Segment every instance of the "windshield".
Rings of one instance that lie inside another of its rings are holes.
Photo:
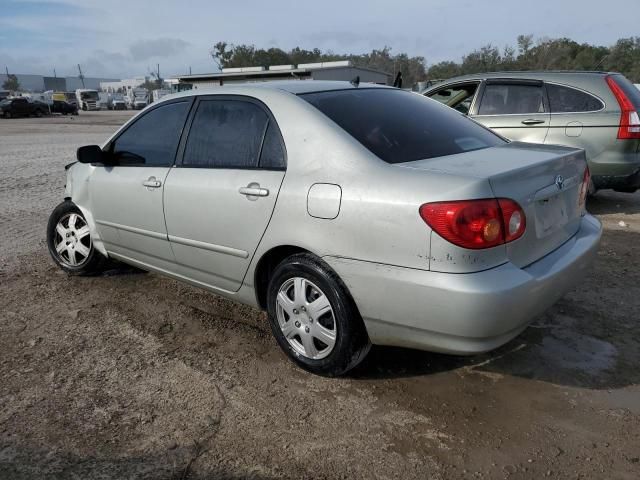
[[[396,89],[365,88],[322,92],[299,95],[305,100],[317,108],[378,157],[389,163],[400,163],[456,154],[504,144],[505,140],[454,110],[417,94]]]
[[[91,92],[81,92],[81,99],[84,100],[98,100],[99,96],[97,91],[93,91]]]

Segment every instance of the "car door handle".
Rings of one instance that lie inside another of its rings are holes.
[[[259,184],[255,183],[252,183],[247,186],[239,188],[239,193],[246,196],[251,197],[266,197],[269,193],[269,189],[261,188]]]
[[[537,119],[525,119],[527,120],[523,120],[521,123],[525,125],[535,125],[545,123],[545,120]]]
[[[147,179],[147,180],[142,182],[142,185],[149,188],[158,188],[162,185],[161,181],[152,176]]]

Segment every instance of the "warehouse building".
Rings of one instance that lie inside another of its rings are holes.
[[[191,85],[195,88],[221,87],[225,85],[282,80],[333,80],[350,81],[358,77],[362,83],[372,83],[386,85],[391,82],[391,75],[385,72],[362,67],[353,66],[350,61],[329,62],[293,65],[278,65],[266,67],[223,68],[221,72],[205,74],[186,75],[177,77],[179,84]]]

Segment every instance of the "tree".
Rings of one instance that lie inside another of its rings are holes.
[[[11,91],[19,91],[20,89],[20,85],[17,76],[14,74],[8,74],[6,79],[2,86],[3,89]]]

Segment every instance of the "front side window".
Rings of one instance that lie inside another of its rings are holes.
[[[457,110],[466,115],[468,114],[475,94],[478,86],[477,82],[469,84],[460,84],[447,87],[439,90],[434,93],[429,95],[429,97]]]
[[[585,92],[569,87],[553,84],[546,84],[547,91],[551,113],[591,112],[600,110],[605,107],[600,100]]]
[[[456,154],[490,147],[506,143],[503,139],[457,112],[438,103],[417,94],[396,89],[359,89],[329,91],[299,95],[332,120],[379,158],[389,163],[400,163]]]
[[[221,168],[257,168],[263,140],[269,119],[266,113],[254,103],[235,100],[202,100],[199,104],[189,132],[184,154],[183,166]]]
[[[487,84],[482,98],[478,113],[480,115],[530,114],[544,113],[544,96],[542,86],[534,85],[512,84]]]
[[[121,160],[123,164],[132,165],[157,166],[171,166],[174,160],[183,127],[188,113],[190,101],[172,103],[155,108],[138,119],[121,134],[112,145],[111,150],[116,164]]]

